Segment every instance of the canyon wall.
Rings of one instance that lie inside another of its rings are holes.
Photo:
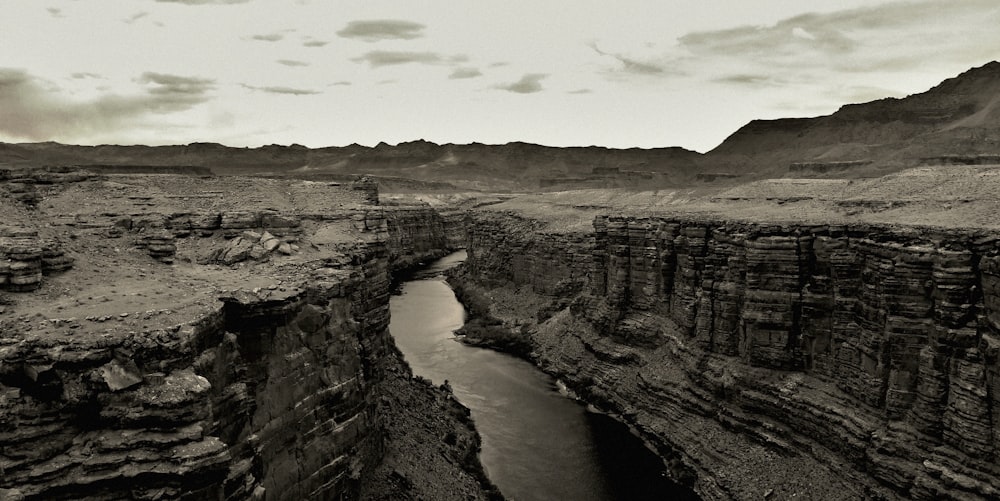
[[[394,270],[413,266],[430,259],[441,257],[452,251],[465,247],[465,217],[462,212],[450,209],[435,209],[428,207],[394,207],[382,209],[368,209],[365,218],[372,221],[374,225],[385,224],[385,238],[387,239],[388,257]]]
[[[377,417],[368,387],[378,375],[379,360],[389,351],[386,261],[369,256],[349,271],[318,268],[309,288],[224,298],[217,308],[183,324],[90,342],[61,339],[27,325],[22,333],[4,325],[0,442],[4,444],[0,486],[14,489],[28,499],[154,499],[187,496],[209,499],[321,498],[354,491],[363,470],[378,456]]]
[[[590,234],[547,231],[540,223],[511,214],[483,212],[472,215],[465,280],[493,298],[519,297],[521,314],[498,299],[494,314],[522,331],[531,330],[535,362],[564,380],[588,400],[622,416],[656,444],[676,477],[709,499],[792,498],[837,499],[908,497],[918,499],[995,499],[1000,493],[998,477],[1000,344],[1000,235],[975,231],[877,226],[829,226],[743,223],[706,219],[598,217]],[[525,297],[534,297],[533,308],[524,308]]]
[[[172,242],[222,233],[269,229],[283,235],[298,234],[336,218],[350,220],[360,236],[327,259],[315,259],[286,268],[268,268],[258,273],[283,273],[275,286],[229,290],[199,303],[198,311],[149,310],[135,323],[117,323],[130,313],[99,318],[46,319],[12,315],[0,316],[0,499],[357,499],[421,495],[436,498],[485,499],[490,488],[476,457],[479,439],[464,409],[443,391],[412,377],[388,334],[390,271],[442,254],[460,243],[462,220],[427,209],[384,209],[373,207],[345,214],[270,214],[265,225],[260,214],[228,212],[207,219],[161,214],[82,230],[99,232],[115,229],[117,238],[138,231],[137,241],[159,262],[167,262],[147,249],[150,230]],[[440,478],[422,479],[406,468],[407,460],[433,469]],[[419,442],[401,453],[395,450],[401,437]]]

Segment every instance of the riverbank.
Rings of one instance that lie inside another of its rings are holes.
[[[472,325],[459,331],[459,341],[466,345],[490,349],[519,357],[563,383],[576,400],[594,407],[604,419],[620,427],[616,432],[634,435],[636,446],[631,449],[634,456],[644,451],[657,456],[669,478],[663,480],[669,484],[658,488],[670,490],[671,499],[694,500],[700,498],[690,489],[696,479],[672,450],[655,437],[638,426],[626,408],[586,378],[581,378],[579,374],[568,372],[550,363],[545,354],[547,342],[535,338],[538,327],[569,306],[567,299],[539,295],[529,290],[505,284],[490,288],[484,287],[466,275],[464,265],[447,272],[447,281],[468,311],[467,326]],[[625,443],[619,439],[617,448]]]
[[[509,326],[502,320],[492,315],[489,296],[478,287],[461,277],[458,273],[450,270],[446,275],[448,284],[454,292],[457,300],[464,306],[467,312],[466,322],[455,334],[457,340],[469,346],[479,347],[513,355],[530,362],[533,345],[529,334],[525,329]],[[460,266],[452,270],[461,270]],[[528,324],[520,324],[526,328]]]
[[[519,332],[503,335],[504,321],[496,317],[480,318],[489,329],[473,327],[477,333],[501,334],[502,338],[475,338],[506,349],[506,354],[494,349],[481,349],[455,336],[469,317],[442,275],[465,256],[452,257],[433,263],[413,281],[407,282],[392,300],[392,334],[415,374],[428,377],[436,384],[449,382],[457,399],[469,406],[483,442],[480,458],[490,477],[508,497],[521,500],[572,499],[582,501],[638,501],[666,499],[693,499],[665,477],[663,463],[635,433],[610,416],[589,409],[576,399],[568,398],[564,386],[527,360],[531,350],[517,343]],[[471,318],[487,310],[489,297],[474,292],[466,297],[482,299],[472,306]],[[509,356],[513,352],[520,352],[523,356]]]
[[[377,410],[386,431],[383,462],[365,477],[361,486],[360,500],[476,500],[503,501],[504,497],[487,476],[479,459],[481,439],[470,416],[470,410],[455,399],[448,387],[433,385],[427,378],[416,377],[397,349],[393,349],[396,355],[388,360],[385,377],[379,383],[376,392],[380,397]]]

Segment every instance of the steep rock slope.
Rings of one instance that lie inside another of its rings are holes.
[[[634,423],[657,444],[678,479],[689,482],[706,498],[855,499],[859,497],[991,499],[1000,494],[996,461],[1000,439],[997,414],[999,329],[998,235],[994,232],[866,225],[837,226],[730,222],[703,218],[598,216],[590,233],[570,233],[544,229],[542,224],[513,214],[481,212],[472,216],[465,288],[493,298],[493,314],[518,331],[531,332],[536,363],[567,381],[583,396]]]

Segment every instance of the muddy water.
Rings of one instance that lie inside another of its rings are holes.
[[[555,381],[529,363],[505,354],[464,345],[454,340],[453,332],[464,324],[465,311],[439,273],[465,260],[465,252],[459,252],[436,261],[408,277],[401,287],[401,294],[392,297],[390,329],[397,344],[415,373],[440,384],[448,380],[456,397],[469,408],[483,440],[481,458],[489,476],[508,499],[521,501],[534,500],[609,500],[690,499],[690,492],[674,485],[662,475],[662,463],[625,427],[605,416],[587,411],[584,406],[560,393]]]

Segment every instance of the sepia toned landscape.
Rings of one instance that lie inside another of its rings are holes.
[[[984,61],[905,96],[843,102],[828,114],[749,120],[704,154],[663,139],[663,147],[548,146],[526,141],[494,142],[413,140],[310,147],[295,143],[237,146],[238,141],[92,141],[87,128],[39,133],[53,117],[25,71],[0,68],[0,175],[0,501],[66,499],[364,499],[368,500],[575,499],[998,499],[1000,489],[1000,62]],[[383,19],[338,24],[338,37],[361,43],[420,39],[425,25]],[[159,87],[148,96],[196,95],[215,84],[160,75],[136,82]],[[413,52],[415,63],[476,79],[493,66]],[[828,15],[830,26],[877,12],[859,8],[793,18],[815,41]],[[587,52],[647,75],[660,68],[595,44]],[[246,2],[177,2],[163,11],[131,18],[130,24],[180,9],[244,9]],[[533,94],[558,77],[530,73],[494,92]],[[393,58],[373,50],[351,64],[376,67]],[[696,32],[679,38],[692,51],[718,32]],[[928,2],[887,3],[888,14],[921,8]],[[192,109],[203,101],[168,100],[158,107]],[[285,36],[255,35],[250,41],[275,44]],[[320,39],[303,39],[303,47],[321,48]],[[242,82],[240,93],[263,89]]]

